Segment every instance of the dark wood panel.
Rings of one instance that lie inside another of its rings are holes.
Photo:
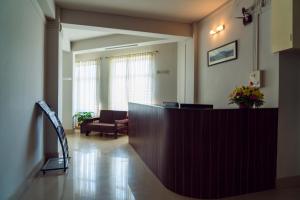
[[[275,187],[277,149],[277,133],[278,109],[241,109],[215,110],[211,109],[203,110],[179,109],[166,108],[129,103],[129,142],[147,165],[166,187],[173,191],[182,195],[199,198],[218,198],[237,195],[271,189]]]

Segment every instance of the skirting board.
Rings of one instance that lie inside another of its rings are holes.
[[[295,176],[291,177],[286,177],[277,179],[276,184],[276,188],[278,189],[282,189],[291,188],[300,187],[300,176]]]
[[[26,178],[20,185],[17,189],[15,193],[8,199],[12,200],[16,200],[21,199],[21,198],[23,194],[32,182],[36,176],[40,171],[40,170],[43,166],[44,162],[44,159],[42,159],[34,168],[31,172]]]

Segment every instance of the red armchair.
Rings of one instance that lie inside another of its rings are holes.
[[[128,131],[128,125],[127,112],[125,111],[102,110],[101,110],[100,113],[100,117],[86,120],[80,125],[80,133],[84,133],[88,136],[91,131],[100,132],[101,134],[105,133],[106,134],[113,133],[115,138],[119,137],[118,136],[118,133],[127,133]]]

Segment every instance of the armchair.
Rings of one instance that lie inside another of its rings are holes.
[[[118,133],[127,133],[128,131],[128,125],[127,112],[125,111],[102,110],[101,110],[100,113],[100,117],[85,120],[81,125],[80,128],[80,133],[84,133],[88,136],[91,131],[100,132],[101,134],[105,133],[106,134],[113,133],[115,138],[119,137],[118,136]]]

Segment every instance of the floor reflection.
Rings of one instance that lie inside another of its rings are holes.
[[[73,191],[73,199],[98,199],[99,195],[105,194],[111,197],[116,200],[136,200],[128,184],[128,171],[129,159],[120,152],[115,152],[114,156],[105,155],[101,155],[101,151],[96,148],[82,149],[78,149],[73,151],[72,161],[73,169]],[[111,181],[106,181],[109,179]]]
[[[128,184],[128,158],[115,157],[114,159],[113,157],[113,167],[115,171],[116,174],[115,179],[115,189],[116,199],[119,200],[135,200],[135,199]]]
[[[74,194],[75,196],[79,196],[85,198],[90,198],[95,199],[96,197],[96,182],[97,184],[96,178],[97,174],[96,165],[96,161],[99,155],[98,151],[94,150],[96,151],[85,152],[75,151],[73,153],[73,178],[76,179],[73,183],[74,183]]]

